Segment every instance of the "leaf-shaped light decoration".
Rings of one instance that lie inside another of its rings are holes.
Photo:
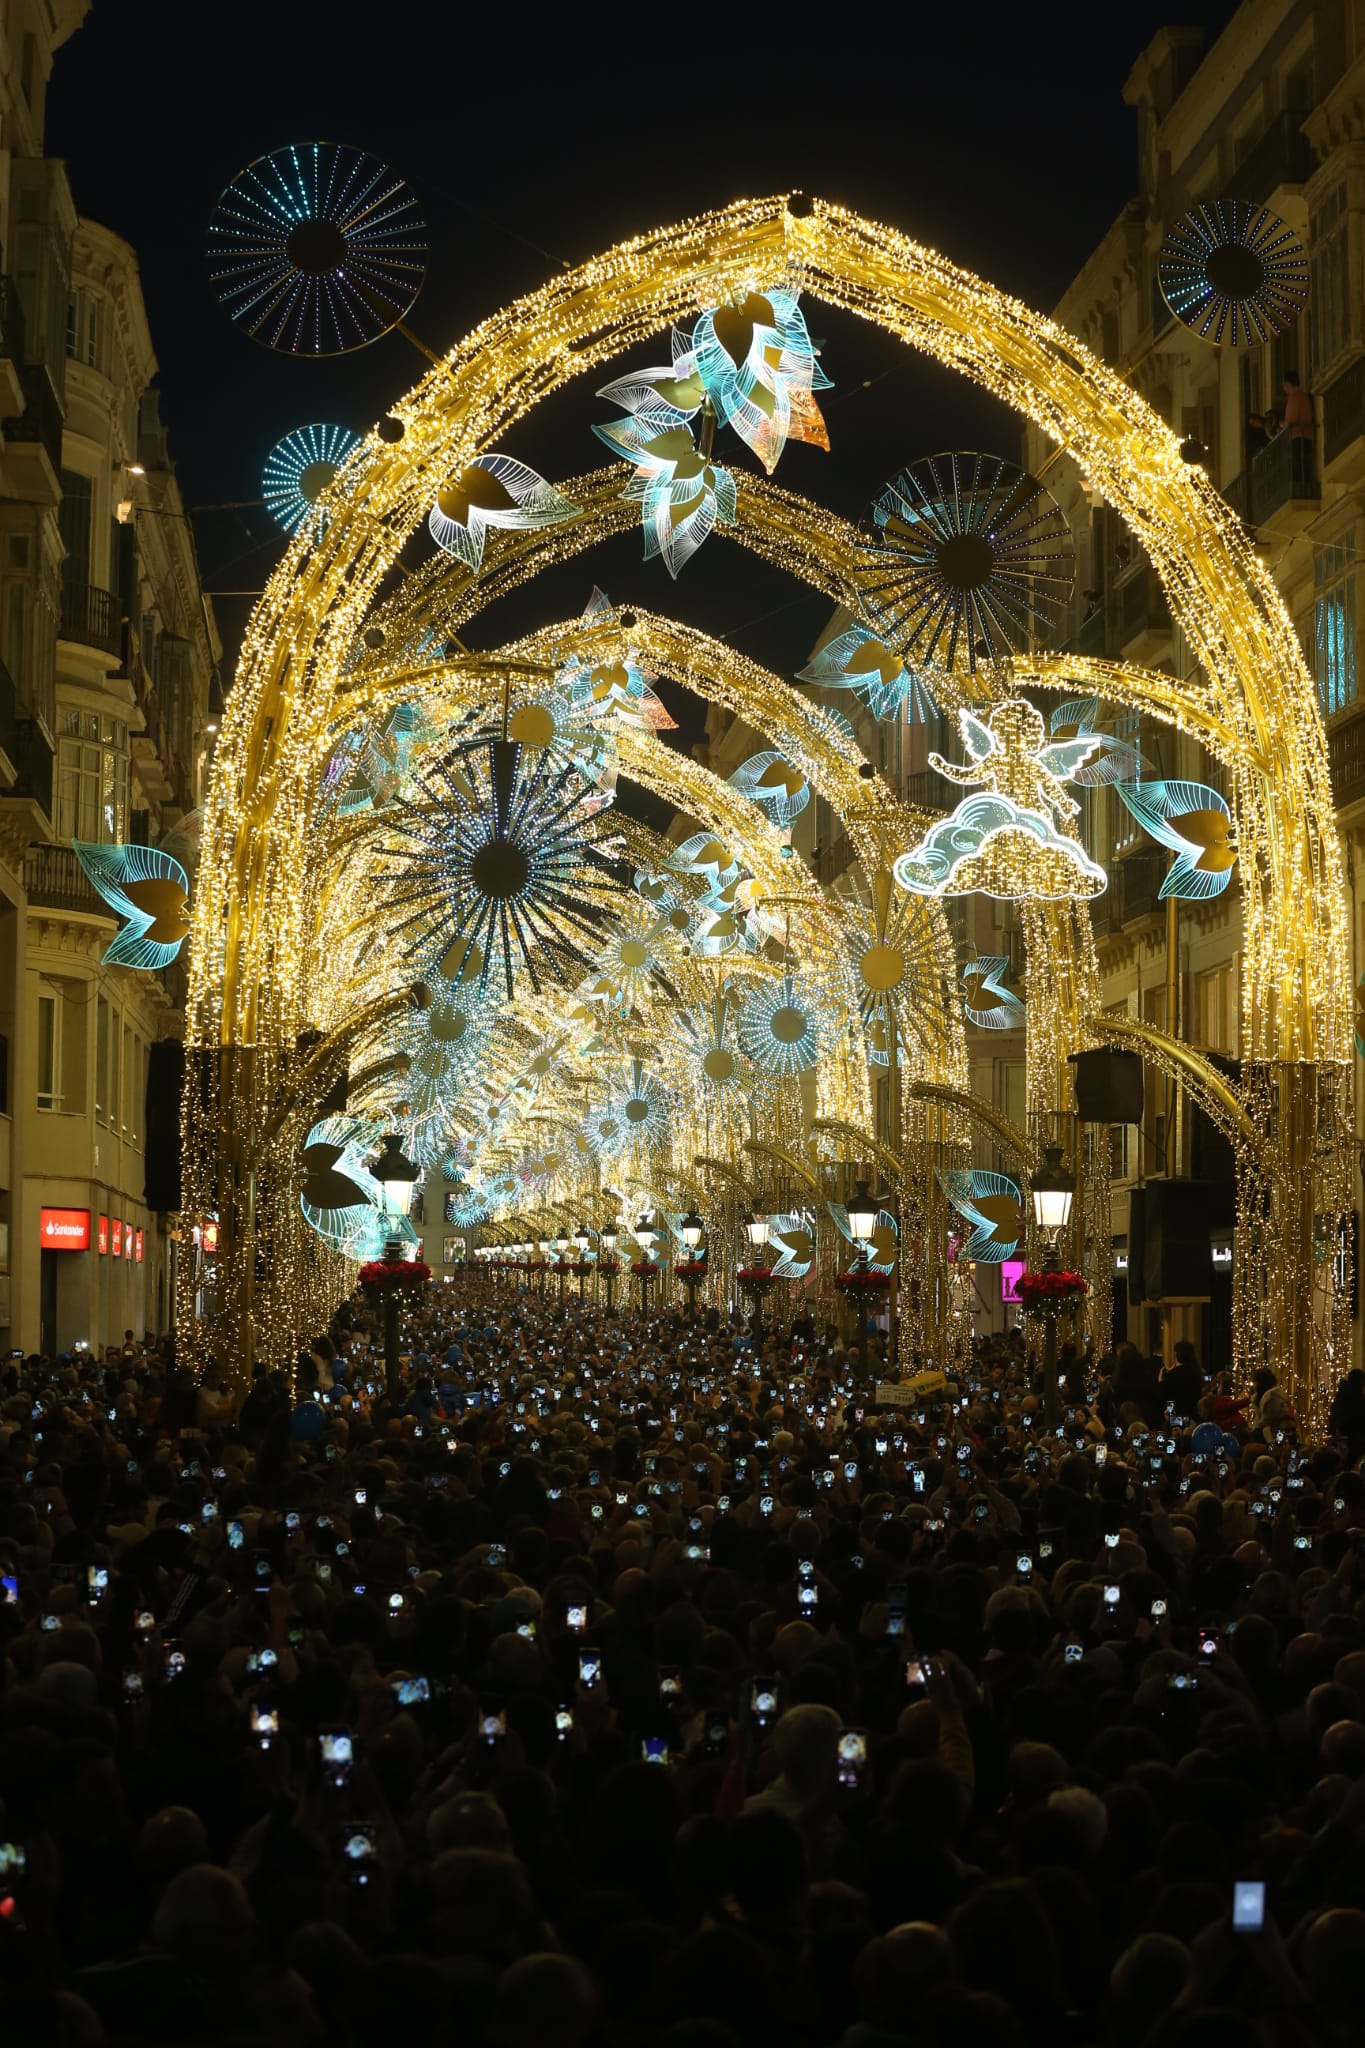
[[[754,985],[745,997],[738,1024],[739,1045],[745,1054],[761,1072],[775,1076],[792,1075],[815,1067],[834,1037],[833,1022],[823,996],[814,985],[789,973],[772,981]]]
[[[1139,780],[1143,765],[1139,749],[1132,741],[1106,733],[1096,734],[1095,723],[1100,707],[1099,698],[1068,699],[1053,710],[1050,721],[1051,740],[1057,744],[1098,738],[1102,744],[1070,771],[1069,779],[1081,786],[1094,787]]]
[[[771,1270],[776,1277],[796,1279],[805,1277],[813,1262],[815,1243],[815,1222],[811,1211],[803,1210],[771,1214],[766,1217],[768,1228],[767,1246],[776,1254]]]
[[[763,292],[749,290],[739,305],[724,305],[703,313],[693,327],[692,356],[697,374],[718,415],[751,448],[770,475],[789,438],[829,449],[828,433],[813,392],[830,387],[831,381],[821,369],[796,296],[779,287]]]
[[[849,1225],[846,1205],[831,1201],[826,1204],[828,1212],[844,1239],[860,1249],[864,1243],[870,1244],[869,1269],[885,1273],[890,1272],[895,1265],[899,1241],[899,1227],[896,1217],[888,1210],[880,1209],[871,1240],[856,1240]]]
[[[927,679],[937,672],[928,660],[913,669],[870,630],[855,623],[826,643],[797,674],[797,681],[853,691],[877,719],[925,723],[938,712],[937,701]]]
[[[162,850],[139,845],[100,845],[73,840],[72,844],[83,871],[104,901],[128,922],[106,949],[104,963],[157,972],[175,958],[190,928],[187,910],[189,879],[181,863]]]
[[[959,1258],[997,1264],[1013,1255],[1023,1231],[1022,1195],[1018,1184],[1011,1176],[984,1169],[937,1169],[937,1179],[954,1208],[973,1226],[971,1237],[959,1251]]]
[[[962,970],[961,980],[964,990],[964,1013],[969,1021],[983,1029],[1004,1030],[1018,1028],[1025,1019],[1025,1005],[1022,999],[1004,985],[1003,978],[1009,967],[1009,956],[978,956]]]
[[[719,890],[739,878],[739,863],[726,843],[710,833],[698,832],[679,843],[666,858],[667,867],[675,873],[702,876],[711,888]]]
[[[1226,800],[1212,787],[1190,780],[1115,783],[1115,792],[1153,838],[1176,853],[1159,892],[1161,898],[1174,897],[1184,900],[1206,900],[1226,890],[1237,855],[1235,826]]]
[[[476,573],[482,564],[487,527],[532,530],[559,524],[577,515],[579,509],[529,466],[504,455],[488,454],[474,460],[440,490],[429,517],[429,527],[436,544]]]
[[[557,679],[577,714],[591,721],[620,722],[641,730],[666,731],[677,727],[651,685],[655,678],[643,665],[638,650],[628,646],[618,655],[611,655],[594,662],[573,654],[558,672]],[[596,586],[582,615],[586,622],[594,622],[613,611],[609,596]]]
[[[382,1126],[370,1120],[343,1114],[320,1120],[309,1132],[302,1151],[303,1178],[299,1203],[307,1223],[326,1243],[350,1257],[378,1257],[390,1235],[408,1242],[417,1241],[410,1221],[386,1215],[383,1189],[365,1165],[366,1155],[378,1141]]]
[[[624,499],[641,503],[646,561],[660,555],[673,578],[707,538],[716,522],[734,525],[737,515],[737,488],[733,474],[700,452],[687,424],[659,424],[658,417],[642,413],[631,418],[592,429],[606,445],[635,465],[635,474],[620,493]]]
[[[806,776],[777,752],[765,751],[752,756],[739,766],[729,778],[731,786],[761,806],[772,822],[783,828],[789,827],[810,803],[810,788]]]

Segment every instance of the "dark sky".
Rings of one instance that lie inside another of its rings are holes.
[[[508,300],[617,239],[739,196],[801,188],[852,205],[938,248],[1039,307],[1049,307],[1135,188],[1134,117],[1119,96],[1131,63],[1163,21],[1198,22],[1212,37],[1233,15],[1232,4],[876,7],[464,6],[453,0],[320,5],[317,0],[240,0],[218,9],[172,0],[96,0],[88,21],[58,57],[48,104],[48,150],[67,158],[77,206],[123,235],[138,249],[173,455],[191,505],[257,497],[265,453],[292,426],[323,419],[364,430],[425,367],[400,336],[326,363],[277,357],[242,337],[212,299],[204,254],[206,223],[220,188],[247,162],[282,145],[321,137],[363,145],[403,171],[421,197],[430,227],[431,273],[411,322],[432,346],[444,346]],[[959,380],[856,323],[814,310],[811,323],[837,387],[823,399],[834,450],[789,447],[776,476],[854,518],[903,463],[943,448],[1017,449],[1016,425]],[[821,603],[714,539],[684,571],[676,594],[632,534],[535,591],[535,616],[552,619],[580,609],[592,582],[729,635],[746,653],[780,667],[799,664],[824,619]],[[263,512],[205,512],[196,520],[201,560],[210,590],[258,590],[281,546]],[[587,423],[610,414],[584,381],[522,427],[511,449],[554,479],[604,459]],[[224,596],[216,606],[231,653],[250,605]],[[730,457],[752,460],[730,435]]]

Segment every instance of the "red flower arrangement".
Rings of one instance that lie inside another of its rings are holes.
[[[603,1275],[614,1275],[620,1272],[620,1260],[613,1258],[601,1258],[597,1261],[596,1270]]]
[[[708,1268],[706,1259],[690,1259],[676,1262],[674,1268],[675,1277],[683,1281],[697,1281],[705,1277]]]
[[[758,1292],[764,1291],[773,1284],[775,1277],[771,1269],[763,1267],[748,1267],[737,1270],[737,1282],[742,1289]]]
[[[633,1262],[631,1269],[632,1274],[637,1277],[656,1276],[660,1270],[658,1263],[652,1260],[641,1260]]]
[[[356,1284],[366,1292],[377,1296],[394,1290],[414,1289],[431,1280],[431,1268],[424,1261],[391,1261],[380,1260],[368,1262],[360,1267]]]
[[[846,1293],[880,1294],[889,1292],[891,1285],[891,1274],[868,1268],[855,1268],[838,1273],[835,1278],[835,1286]]]
[[[1062,1270],[1054,1272],[1024,1272],[1016,1281],[1016,1292],[1022,1313],[1047,1317],[1064,1313],[1088,1294],[1088,1284],[1082,1275],[1073,1271]]]
[[[584,1259],[580,1259],[573,1262],[569,1269],[572,1274],[580,1279],[588,1277],[594,1269],[591,1261]]]
[[[525,1270],[534,1273],[544,1273],[548,1268],[549,1262],[543,1259],[525,1261]]]

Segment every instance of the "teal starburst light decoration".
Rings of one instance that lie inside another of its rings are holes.
[[[262,480],[263,495],[267,510],[286,533],[292,534],[313,517],[319,501],[351,453],[361,445],[360,437],[341,426],[315,423],[295,429],[275,444],[265,462]]]
[[[105,950],[104,963],[157,972],[175,958],[189,930],[187,911],[189,881],[185,868],[173,857],[159,849],[138,845],[105,845],[72,840],[73,847],[81,867],[97,892],[127,923]]]
[[[738,1022],[738,1039],[742,1051],[760,1072],[774,1076],[793,1075],[815,1067],[833,1039],[833,1024],[824,1000],[813,986],[788,973],[769,983],[754,984],[746,994]]]

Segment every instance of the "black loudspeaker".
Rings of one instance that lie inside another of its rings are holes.
[[[1230,1232],[1235,1226],[1236,1192],[1235,1154],[1232,1144],[1215,1122],[1187,1097],[1190,1120],[1190,1160],[1193,1177],[1207,1183],[1210,1191],[1209,1206],[1210,1228],[1216,1232]],[[1241,1081],[1241,1062],[1210,1053],[1209,1062],[1236,1086]]]
[[[1210,1299],[1213,1275],[1208,1183],[1187,1179],[1152,1179],[1142,1188],[1141,1271],[1142,1298],[1148,1300],[1175,1298]],[[1132,1232],[1130,1227],[1130,1295],[1133,1275]]]
[[[1143,1116],[1144,1100],[1143,1063],[1140,1054],[1111,1048],[1102,1048],[1071,1054],[1069,1058],[1074,1070],[1074,1089],[1079,1121],[1105,1124],[1140,1124]]]
[[[1145,1269],[1145,1210],[1144,1206],[1145,1186],[1133,1186],[1129,1192],[1128,1258],[1127,1285],[1129,1302],[1134,1306],[1140,1305],[1146,1298],[1144,1285]]]
[[[152,1211],[178,1211],[181,1206],[181,1114],[185,1069],[185,1048],[180,1040],[161,1039],[149,1047],[145,1112],[145,1202]]]

